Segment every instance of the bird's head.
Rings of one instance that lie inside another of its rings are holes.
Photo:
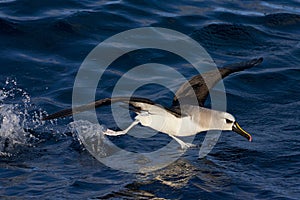
[[[237,123],[235,119],[231,114],[227,113],[225,113],[223,120],[222,118],[223,122],[223,130],[229,130],[233,131],[246,138],[251,142],[252,141],[252,137],[249,133],[242,129],[238,123]]]

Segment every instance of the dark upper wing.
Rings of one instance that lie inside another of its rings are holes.
[[[176,116],[180,116],[180,113],[177,112],[168,108],[162,106],[150,100],[145,98],[135,97],[112,97],[114,98],[109,98],[101,99],[91,103],[73,108],[74,109],[71,108],[59,111],[50,115],[43,117],[42,120],[48,120],[65,117],[70,116],[74,114],[86,111],[95,108],[107,105],[118,102],[126,102],[130,104],[130,106],[134,107],[134,110],[137,111],[143,110],[143,108],[138,107],[133,103],[142,103],[146,104],[155,105],[163,108]]]
[[[101,99],[91,103],[73,108],[62,110],[52,114],[44,117],[42,120],[49,120],[68,116],[95,108],[106,105],[109,105],[116,102],[127,102],[137,110],[141,110],[143,108],[138,108],[130,102],[136,102],[154,105],[154,104],[163,108],[176,116],[180,116],[181,114],[179,109],[175,109],[179,101],[190,105],[190,99],[196,94],[198,105],[203,106],[206,99],[208,95],[209,91],[218,81],[232,73],[256,66],[262,62],[264,58],[260,58],[247,61],[228,65],[220,69],[208,72],[194,76],[192,79],[182,85],[178,90],[173,100],[173,104],[171,109],[162,106],[150,100],[145,98],[135,97],[117,97]]]
[[[263,58],[257,58],[259,59],[254,59],[247,61],[231,64],[219,69],[200,74],[193,77],[188,81],[181,86],[177,91],[173,100],[172,106],[175,107],[179,105],[179,102],[185,104],[196,104],[191,102],[191,100],[196,94],[197,102],[199,106],[203,106],[205,101],[207,98],[210,89],[216,85],[216,83],[230,74],[236,72],[244,70],[250,68],[259,64],[263,61]]]

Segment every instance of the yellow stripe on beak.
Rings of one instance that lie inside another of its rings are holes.
[[[248,139],[251,143],[252,140],[252,136],[247,132],[241,128],[237,122],[234,122],[232,129],[233,131]]]

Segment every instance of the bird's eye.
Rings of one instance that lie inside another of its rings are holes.
[[[226,119],[226,123],[232,123],[234,122],[228,119]]]

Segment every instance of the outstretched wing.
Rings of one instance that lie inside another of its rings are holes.
[[[50,115],[43,117],[42,120],[48,120],[70,116],[74,114],[82,112],[103,106],[113,104],[111,103],[122,102],[129,103],[133,108],[133,112],[138,112],[146,109],[148,104],[149,105],[154,105],[162,108],[176,116],[180,116],[180,114],[175,111],[168,108],[162,106],[146,98],[134,97],[112,97],[114,98],[109,98],[101,99],[91,103],[73,108],[74,109],[71,108],[59,111]]]
[[[205,102],[209,93],[209,90],[215,86],[217,82],[224,78],[232,73],[244,70],[255,66],[260,64],[263,60],[263,58],[257,58],[259,59],[254,59],[247,61],[231,64],[219,69],[200,74],[193,77],[188,81],[181,86],[177,91],[173,100],[172,107],[178,107],[179,103],[184,104],[196,104],[190,101],[196,96],[198,102],[195,102],[200,106],[204,106],[204,102]]]
[[[143,110],[143,108],[137,107],[134,103],[143,103],[146,105],[155,105],[163,108],[169,112],[176,116],[181,116],[180,110],[176,107],[180,104],[178,103],[192,104],[190,101],[194,96],[195,93],[199,104],[197,105],[203,106],[206,99],[208,95],[210,89],[215,86],[218,81],[232,73],[244,70],[250,68],[259,64],[263,61],[263,58],[259,58],[248,61],[232,64],[219,69],[194,76],[192,79],[182,85],[178,90],[173,100],[172,108],[167,108],[160,105],[150,100],[145,98],[135,97],[117,97],[101,99],[91,103],[73,108],[62,110],[52,114],[44,117],[42,120],[48,120],[65,117],[78,113],[103,106],[105,105],[109,105],[116,102],[126,102],[130,104],[136,111]]]

